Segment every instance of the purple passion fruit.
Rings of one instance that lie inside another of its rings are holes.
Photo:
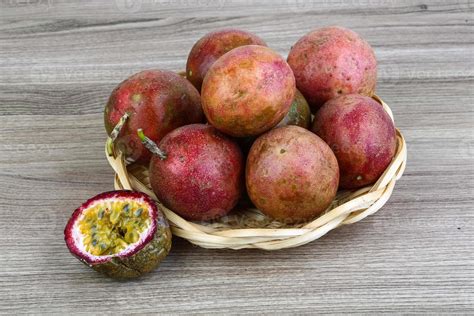
[[[236,48],[225,54],[214,63],[209,70],[204,80],[202,88],[202,100],[204,112],[209,122],[219,130],[234,137],[256,136],[276,126],[286,115],[293,101],[296,89],[294,76],[292,70],[283,58],[267,47],[254,45],[249,45]]]
[[[395,127],[390,117],[379,103],[370,97],[353,94],[351,95],[344,95],[326,102],[316,114],[312,129],[317,134],[332,148],[338,160],[341,174],[340,188],[351,189],[358,188],[375,182],[390,164],[396,152],[396,136]]]
[[[312,219],[328,208],[334,199],[337,191],[339,179],[339,170],[336,158],[327,144],[315,134],[301,127],[291,125],[274,129],[259,137],[252,146],[247,159],[246,170],[246,186],[250,198],[257,208],[265,214],[282,222],[289,223],[305,222]]]
[[[156,204],[150,197],[143,193],[128,191],[113,191],[100,194],[88,200],[74,211],[64,231],[66,244],[72,254],[85,264],[97,271],[114,278],[128,278],[137,277],[156,268],[167,255],[171,247],[171,234],[168,223],[163,215],[158,209]]]
[[[207,34],[197,41],[192,48],[187,59],[186,72],[187,79],[199,90],[201,89],[202,82],[208,70],[217,59],[229,51],[237,47],[248,45],[256,45],[267,46],[265,42],[257,36],[248,32],[236,29],[222,29]]]
[[[147,144],[155,154],[151,160],[149,172],[152,189],[163,204],[188,220],[211,220],[227,214],[236,204],[241,196],[243,185],[243,156],[238,145],[210,125],[198,124],[194,124],[178,128],[164,137],[158,146]],[[149,141],[141,134],[142,141]]]
[[[337,27],[325,27],[311,32],[301,38],[292,48],[288,56],[288,62],[295,75],[297,87],[305,97],[314,112],[328,100],[343,94],[357,93],[369,96],[373,95],[375,89],[377,76],[377,64],[374,52],[370,45],[356,33],[348,29]]]
[[[152,141],[158,142],[168,133],[178,127],[189,124],[202,122],[204,118],[199,93],[190,82],[173,72],[160,70],[147,70],[136,74],[123,81],[112,93],[105,108],[104,114],[106,130],[110,137],[114,128],[127,112],[128,117],[115,142],[120,151],[130,160],[146,164],[151,157],[150,152],[144,148],[136,133],[138,128],[142,128]]]

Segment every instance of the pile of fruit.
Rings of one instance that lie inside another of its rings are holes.
[[[185,219],[195,221],[211,221],[228,214],[242,198],[246,198],[269,218],[289,224],[303,223],[316,218],[331,205],[339,189],[354,189],[373,184],[385,170],[395,156],[396,138],[394,123],[381,105],[373,99],[377,76],[375,55],[369,44],[353,31],[339,27],[327,27],[312,31],[300,39],[291,49],[286,61],[256,35],[236,29],[226,29],[209,33],[195,43],[188,56],[185,76],[162,70],[146,70],[129,77],[112,92],[104,112],[110,151],[119,150],[130,163],[148,165],[151,187],[162,204]],[[153,270],[167,254],[171,245],[171,234],[166,220],[154,202],[146,194],[128,191],[115,191],[101,194],[89,200],[74,212],[65,229],[66,243],[72,253],[91,267],[114,277],[134,277]]]

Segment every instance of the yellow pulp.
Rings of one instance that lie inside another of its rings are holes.
[[[84,211],[83,216],[79,223],[79,228],[81,233],[84,237],[83,242],[86,251],[95,256],[110,255],[116,254],[123,250],[129,245],[135,243],[139,240],[140,236],[149,226],[151,221],[147,205],[133,200],[107,200],[102,203],[99,203]]]

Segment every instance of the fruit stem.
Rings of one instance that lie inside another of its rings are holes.
[[[140,139],[143,145],[151,152],[156,155],[162,160],[166,159],[167,158],[167,154],[158,147],[156,143],[149,138],[144,134],[142,129],[138,129],[137,132],[138,136]]]
[[[110,137],[113,140],[111,141],[115,141],[124,125],[129,116],[130,115],[126,112],[120,119],[119,121],[112,131]]]
[[[113,144],[118,136],[124,125],[129,116],[130,115],[126,112],[120,119],[119,121],[112,131],[108,140],[107,141],[107,152],[111,157],[113,154]]]

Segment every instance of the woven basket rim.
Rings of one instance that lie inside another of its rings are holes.
[[[123,156],[120,152],[114,149],[112,155],[108,154],[107,145],[105,153],[108,161],[115,172],[114,189],[124,189],[138,191],[148,194],[154,199],[170,223],[173,234],[186,239],[192,243],[204,248],[224,248],[233,249],[256,248],[268,250],[275,250],[300,246],[322,237],[330,231],[342,225],[355,223],[376,212],[387,202],[393,191],[396,181],[402,176],[406,166],[407,154],[406,142],[401,132],[396,128],[397,147],[396,154],[389,165],[376,183],[356,190],[339,192],[333,204],[322,215],[307,223],[289,227],[283,223],[268,218],[256,209],[247,209],[241,212],[226,216],[217,221],[211,222],[196,222],[188,221],[164,206],[158,199],[147,183],[147,172],[142,168],[141,173],[133,169],[133,165],[127,165]],[[378,96],[374,94],[373,99],[380,103],[388,114],[394,120],[392,112],[388,105]]]

